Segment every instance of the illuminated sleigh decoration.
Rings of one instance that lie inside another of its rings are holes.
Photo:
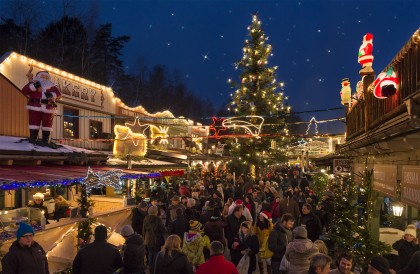
[[[223,120],[222,124],[224,127],[236,129],[237,128],[242,128],[244,129],[246,134],[250,134],[254,137],[259,137],[263,123],[264,123],[264,118],[260,116],[245,116],[243,117],[234,117]]]

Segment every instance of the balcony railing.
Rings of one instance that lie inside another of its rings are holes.
[[[378,99],[372,94],[373,84],[373,77],[365,77],[364,82],[364,96],[363,100],[356,103],[347,113],[347,140],[350,140],[358,136],[371,131],[387,121],[407,111],[405,101],[409,99],[420,92],[420,29],[415,32],[411,38],[383,71],[387,71],[391,66],[397,74],[399,81],[397,93],[389,98],[385,99]]]

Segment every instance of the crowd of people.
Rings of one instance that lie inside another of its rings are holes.
[[[288,168],[284,167],[254,180],[247,176],[217,178],[209,177],[197,182],[183,181],[169,189],[164,183],[156,182],[152,188],[150,200],[143,200],[132,211],[132,223],[123,227],[121,233],[126,241],[120,252],[106,241],[107,231],[104,226],[95,227],[95,241],[79,251],[73,263],[72,273],[112,273],[118,269],[125,273],[175,274],[194,273],[200,274],[213,273],[221,274],[252,273],[257,270],[261,273],[275,274],[280,273],[300,274],[307,273],[332,273],[351,274],[356,269],[355,261],[351,253],[336,254],[333,265],[327,246],[322,240],[322,235],[330,222],[327,210],[332,193],[328,191],[318,197],[311,189],[311,179],[302,175],[298,168]],[[385,257],[378,256],[370,261],[368,272],[376,274],[383,273],[420,273],[418,240],[412,227],[408,227],[402,240],[394,244],[394,248],[402,255],[395,272]],[[2,261],[4,273],[24,273],[26,267],[21,255],[36,250],[38,258],[31,258],[40,270],[36,273],[47,273],[48,266],[43,249],[33,241],[34,232],[24,226],[18,230],[18,238]],[[32,239],[32,245],[26,244]]]

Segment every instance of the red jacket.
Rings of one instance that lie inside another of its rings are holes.
[[[214,255],[216,256],[211,256],[209,260],[199,266],[195,274],[239,274],[234,264],[226,260],[223,255]]]
[[[56,107],[54,103],[61,98],[61,93],[58,87],[52,85],[46,88],[43,88],[42,92],[38,92],[38,91],[34,86],[32,80],[22,88],[23,94],[28,97],[27,109],[44,112],[45,113],[56,113]]]

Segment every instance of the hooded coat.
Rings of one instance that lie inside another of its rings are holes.
[[[226,223],[220,218],[211,217],[209,221],[205,225],[204,229],[204,233],[209,237],[210,241],[211,242],[215,241],[219,241],[225,245],[226,245],[226,240],[224,234],[224,228],[226,227]]]
[[[141,274],[145,273],[144,270],[144,258],[146,251],[143,237],[138,234],[134,234],[126,239],[125,245],[123,247],[123,273]]]
[[[159,252],[156,259],[155,274],[193,274],[192,264],[187,259],[186,255],[178,251],[174,250],[170,257],[167,253]]]
[[[310,240],[305,238],[303,239],[299,238],[295,238],[292,242],[289,243],[286,249],[285,255],[286,259],[290,262],[289,273],[300,274],[305,274],[308,272],[310,265],[310,259],[314,254],[318,252],[318,249],[314,243]]]
[[[187,231],[184,235],[182,251],[185,253],[190,263],[191,262],[194,266],[198,266],[201,264],[205,261],[203,252],[204,246],[203,238],[199,232],[192,233]]]
[[[4,274],[23,273],[32,273],[47,274],[49,273],[48,264],[45,251],[43,249],[38,243],[34,241],[30,247],[23,247],[18,243],[18,239],[12,243],[9,249],[9,252],[3,257],[2,262],[2,270]]]
[[[143,232],[145,244],[146,246],[154,248],[158,247],[159,248],[164,244],[164,240],[163,235],[166,231],[166,229],[162,222],[161,218],[155,215],[147,215],[144,220],[143,227]]]

